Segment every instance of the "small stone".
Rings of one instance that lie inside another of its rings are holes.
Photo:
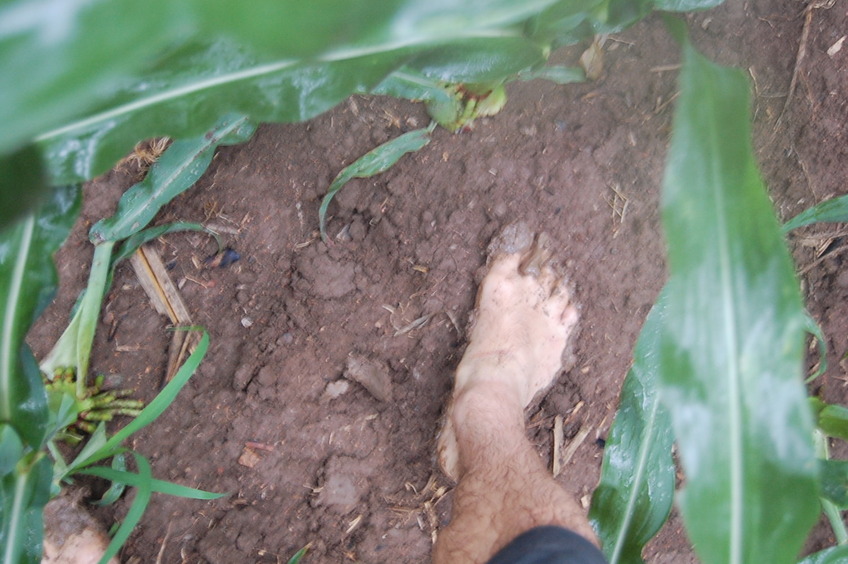
[[[239,464],[246,467],[251,468],[255,467],[261,459],[259,455],[256,452],[249,448],[245,447],[243,451],[238,460]]]
[[[252,326],[254,322],[253,322],[252,318],[248,317],[243,317],[241,320],[241,324],[244,328],[248,328]]]
[[[323,396],[330,400],[336,399],[348,391],[350,385],[348,381],[344,380],[339,380],[328,383],[323,394]]]

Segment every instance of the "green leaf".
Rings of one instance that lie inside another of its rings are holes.
[[[844,564],[848,559],[848,545],[831,547],[808,556],[798,562],[798,564]]]
[[[201,135],[224,115],[233,114],[248,116],[251,122],[298,122],[307,120],[333,107],[353,93],[367,93],[410,56],[404,51],[395,51],[336,61],[302,62],[291,59],[260,61],[239,49],[219,42],[205,47],[200,54],[190,56],[192,70],[175,74],[167,67],[157,69],[144,79],[144,83],[117,94],[98,111],[62,127],[41,134],[35,139],[45,155],[52,182],[78,182],[108,170],[141,139],[165,135],[180,139]],[[167,65],[178,65],[179,61],[169,61]]]
[[[55,190],[37,214],[26,217],[0,233],[0,336],[0,422],[10,423],[29,445],[39,447],[44,437],[47,416],[45,396],[40,374],[30,351],[24,340],[29,327],[52,297],[56,282],[56,274],[52,259],[54,253],[66,238],[79,210],[79,190],[75,187],[64,187]]]
[[[834,503],[838,508],[843,510],[848,508],[848,461],[842,460],[819,460],[821,466],[822,486],[822,497]]]
[[[13,471],[0,476],[0,562],[7,564],[16,564],[20,562],[35,563],[40,561],[41,557],[43,528],[42,511],[49,498],[52,472],[49,459],[40,452],[30,452],[17,463]]]
[[[634,362],[623,384],[619,407],[606,443],[600,482],[593,495],[589,518],[598,534],[604,551],[611,564],[642,563],[641,553],[644,546],[658,531],[668,517],[673,501],[675,485],[675,469],[671,454],[673,439],[668,413],[660,402],[655,382],[659,360],[659,347],[666,304],[663,294],[647,317],[634,351]]]
[[[592,20],[594,29],[596,34],[607,34],[619,31],[638,21],[650,13],[653,6],[654,0],[606,0],[594,11]]]
[[[91,501],[92,505],[105,506],[113,504],[122,496],[127,486],[126,482],[112,481],[111,485],[99,500]],[[121,453],[113,457],[111,466],[112,470],[120,472],[126,472],[126,466],[125,453]]]
[[[107,564],[110,559],[118,553],[140,520],[148,505],[152,494],[152,478],[150,465],[147,459],[137,453],[133,453],[139,471],[138,475],[140,479],[137,488],[135,497],[124,519],[100,560],[100,564]]]
[[[217,243],[219,251],[222,249],[222,242],[220,236],[214,231],[200,224],[191,222],[174,222],[145,229],[127,238],[121,245],[118,251],[113,254],[112,261],[113,270],[117,263],[129,257],[143,245],[167,234],[184,231],[189,231],[204,232],[214,237]]]
[[[537,40],[553,42],[555,46],[565,45],[575,43],[595,34],[592,19],[593,10],[604,4],[605,0],[560,0],[529,21],[527,26],[529,34]]]
[[[848,408],[840,405],[825,405],[823,409],[818,414],[818,418],[817,425],[826,435],[844,440],[848,440]]]
[[[148,480],[140,474],[104,467],[97,466],[79,470],[77,474],[96,476],[111,481],[113,485],[118,484],[140,487],[142,483],[148,484],[153,492],[193,499],[206,500],[218,499],[229,494],[215,493],[188,487],[165,481],[153,479]]]
[[[818,324],[806,310],[805,313],[805,331],[814,337],[819,355],[818,368],[815,373],[811,375],[805,380],[805,384],[809,384],[823,374],[827,369],[828,364],[827,359],[827,342],[821,328]]]
[[[505,33],[503,37],[486,37],[453,42],[449,45],[435,48],[416,55],[407,62],[407,66],[414,69],[431,78],[454,83],[479,83],[494,84],[501,83],[516,73],[544,62],[546,54],[542,46],[519,35],[510,36]]]
[[[553,66],[543,66],[533,70],[522,72],[518,74],[518,80],[527,81],[537,79],[542,79],[562,85],[566,84],[583,82],[586,80],[585,73],[580,67],[568,67],[552,65]]]
[[[206,170],[211,162],[215,150],[219,145],[244,142],[252,136],[254,128],[245,116],[228,115],[221,119],[214,127],[199,138],[173,142],[150,169],[144,180],[127,190],[120,199],[117,211],[112,217],[98,222],[91,228],[90,239],[96,244],[106,241],[117,241],[128,238],[147,226],[162,207],[194,184]]]
[[[449,0],[382,0],[378,2],[350,2],[346,0],[316,0],[306,3],[289,0],[284,3],[284,18],[279,0],[255,0],[248,5],[211,4],[202,0],[193,0],[202,25],[208,33],[232,35],[263,50],[303,57],[312,55],[339,56],[346,52],[384,49],[388,46],[426,46],[436,41],[460,38],[483,31],[502,28],[523,21],[551,4],[553,0],[467,0],[459,3]]]
[[[0,231],[4,230],[11,225],[14,220],[21,219],[25,213],[36,207],[48,191],[47,176],[40,154],[36,147],[30,145],[19,149],[8,155],[0,155]],[[22,187],[28,188],[23,191]]]
[[[834,198],[823,202],[800,213],[787,222],[783,226],[783,231],[786,233],[797,228],[821,222],[848,222],[848,195]]]
[[[97,98],[137,71],[145,60],[187,32],[185,12],[181,3],[159,0],[141,3],[130,0],[94,0],[83,2],[44,2],[19,0],[3,2],[0,9],[0,74],[4,79],[0,85],[0,121],[3,125],[3,132],[0,136],[0,153],[6,153],[24,144],[36,134],[86,111]]]
[[[802,380],[804,313],[793,266],[755,163],[751,142],[748,84],[742,71],[720,67],[704,59],[686,41],[680,90],[662,196],[662,217],[669,248],[668,314],[661,349],[660,394],[670,413],[687,484],[679,497],[681,511],[694,547],[704,563],[793,562],[818,514],[818,471],[812,442],[813,426]]]
[[[725,0],[654,0],[654,7],[656,10],[675,11],[681,12],[708,9],[722,4]]]
[[[310,545],[307,545],[299,550],[288,560],[287,564],[299,564],[308,551]]]
[[[208,350],[209,342],[208,332],[203,331],[203,335],[195,350],[180,368],[172,379],[148,405],[127,425],[111,437],[93,453],[86,453],[86,457],[78,456],[76,460],[69,465],[69,472],[74,473],[98,461],[111,456],[118,452],[123,441],[136,432],[154,421],[168,408],[196,370]]]
[[[40,364],[41,370],[48,378],[52,378],[56,371],[71,368],[76,377],[76,399],[84,399],[87,382],[89,363],[96,326],[99,318],[103,299],[107,289],[106,284],[109,278],[111,254],[115,241],[106,241],[96,246],[86,288],[80,300],[79,305],[67,327],[51,350]]]
[[[386,171],[398,161],[405,154],[419,150],[430,142],[430,134],[433,129],[432,125],[426,128],[410,131],[373,149],[342,170],[332,182],[319,208],[319,222],[322,239],[328,240],[325,228],[325,218],[327,209],[335,194],[350,180],[354,178],[367,178]]]
[[[442,82],[432,79],[414,69],[404,67],[391,74],[371,91],[372,94],[392,96],[417,101],[437,101],[443,103],[451,103],[454,99],[454,95],[444,87]]]
[[[4,476],[13,472],[15,467],[24,455],[24,445],[21,438],[11,425],[0,423],[0,477]]]

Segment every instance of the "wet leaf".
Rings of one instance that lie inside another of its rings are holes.
[[[31,352],[24,339],[31,325],[52,297],[55,290],[56,276],[53,255],[67,236],[79,210],[79,190],[75,187],[64,187],[53,191],[51,197],[36,214],[25,217],[0,234],[0,338],[0,423],[11,424],[30,446],[38,448],[43,440],[47,421],[46,402],[41,377]]]
[[[531,41],[520,35],[509,35],[505,32],[503,37],[485,37],[452,42],[451,44],[431,49],[414,56],[407,62],[408,66],[431,78],[453,83],[487,83],[498,84],[520,71],[527,69],[544,61],[545,54],[542,46]]]
[[[665,297],[661,296],[647,318],[634,351],[634,361],[622,387],[619,407],[606,442],[600,482],[593,495],[589,518],[598,534],[605,554],[611,564],[636,564],[642,562],[641,554],[644,546],[658,531],[668,517],[673,502],[675,483],[675,469],[671,454],[673,437],[667,410],[661,405],[655,381],[659,362],[659,347],[665,314]]]
[[[44,2],[20,0],[2,3],[0,11],[0,78],[0,122],[4,125],[0,137],[0,153],[6,153],[24,145],[37,134],[87,111],[97,99],[139,70],[143,62],[185,33],[187,17],[182,3],[158,0],[141,3],[130,0],[94,0],[83,2]]]
[[[793,266],[756,165],[751,144],[748,84],[742,71],[720,67],[704,59],[686,41],[681,84],[663,190],[662,217],[668,243],[669,267],[667,326],[661,345],[660,394],[670,413],[686,481],[679,503],[689,535],[703,563],[793,562],[818,515],[818,472],[812,440],[813,427],[802,381],[804,314]]]
[[[84,118],[39,135],[35,140],[44,153],[52,182],[78,182],[108,170],[141,139],[165,135],[177,139],[184,139],[200,135],[214,126],[222,116],[232,113],[248,116],[252,122],[300,122],[311,118],[331,108],[355,92],[367,92],[400,66],[409,55],[403,52],[380,53],[348,60],[303,63],[290,59],[262,61],[227,43],[216,43],[191,56],[185,55],[193,64],[190,71],[175,74],[168,65],[158,68],[143,82],[144,89],[138,92],[139,84],[115,95],[98,110]],[[166,63],[180,68],[187,62],[178,60]]]
[[[319,220],[322,239],[328,240],[325,228],[325,219],[328,206],[337,192],[350,180],[354,178],[367,178],[386,171],[398,161],[405,154],[419,150],[428,144],[433,127],[430,127],[411,131],[387,142],[370,151],[342,170],[332,182],[319,208]]]

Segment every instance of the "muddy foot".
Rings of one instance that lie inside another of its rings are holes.
[[[529,405],[535,396],[550,387],[562,367],[562,355],[569,336],[578,319],[578,315],[565,284],[552,265],[547,237],[541,235],[534,239],[528,228],[520,224],[508,227],[490,247],[490,268],[481,285],[477,298],[476,318],[470,333],[470,342],[457,370],[451,404],[447,410],[444,426],[438,440],[439,461],[445,474],[457,481],[461,473],[453,426],[453,399],[473,386],[499,384],[510,387],[523,407]]]

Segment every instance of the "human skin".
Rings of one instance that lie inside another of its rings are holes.
[[[584,511],[570,494],[553,479],[525,435],[525,409],[535,397],[549,388],[562,369],[562,354],[578,317],[566,286],[550,262],[550,252],[543,237],[534,240],[522,226],[505,235],[519,240],[500,244],[507,252],[495,248],[490,269],[479,289],[476,317],[465,353],[457,369],[452,396],[438,446],[440,463],[446,474],[457,481],[450,524],[440,532],[432,554],[434,564],[482,564],[519,534],[536,526],[558,525],[571,529],[597,544],[597,540]]]

